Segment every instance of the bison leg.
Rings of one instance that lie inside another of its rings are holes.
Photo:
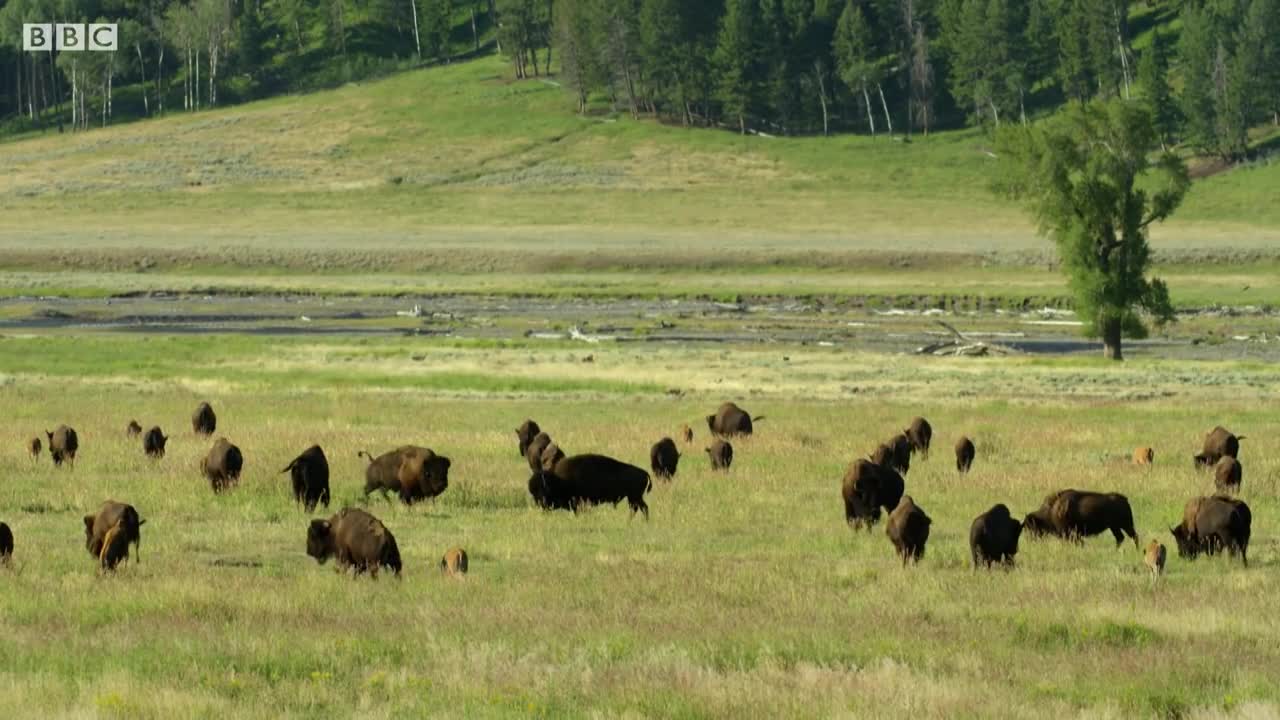
[[[638,498],[629,498],[629,502],[632,512],[632,516],[633,518],[636,512],[642,512],[646,521],[649,519],[649,510],[642,496]]]

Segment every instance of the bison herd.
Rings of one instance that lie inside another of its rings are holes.
[[[934,430],[927,420],[918,416],[904,429],[849,465],[840,484],[846,523],[853,528],[870,530],[886,514],[886,533],[903,565],[923,560],[933,520],[905,489],[913,455],[927,460]],[[1053,536],[1076,543],[1109,531],[1119,547],[1127,538],[1140,547],[1132,510],[1125,495],[1064,488],[1048,495],[1037,509],[1016,520],[1008,506],[999,502],[973,520],[969,532],[970,555],[974,569],[1014,565],[1020,538]],[[577,512],[588,505],[628,503],[631,512],[650,516],[644,496],[654,487],[649,471],[604,455],[592,453],[569,455],[531,418],[516,428],[517,450],[532,472],[526,488],[536,507]],[[1197,468],[1212,468],[1218,495],[1194,497],[1186,504],[1180,524],[1170,528],[1180,556],[1187,559],[1224,552],[1246,564],[1251,529],[1249,505],[1232,496],[1242,483],[1238,436],[1220,426],[1209,433],[1193,459]],[[307,530],[306,553],[322,564],[333,558],[340,569],[376,576],[381,568],[400,575],[403,561],[393,533],[378,519],[362,509],[345,507],[327,519],[313,519]],[[448,489],[451,459],[422,446],[405,445],[377,456],[362,450],[356,454],[367,460],[363,494],[395,495],[407,505],[437,497]],[[143,521],[135,507],[108,499],[95,514],[84,516],[86,548],[103,570],[113,570],[140,546]],[[330,466],[323,448],[312,444],[279,472],[290,474],[294,500],[308,512],[330,504]],[[712,438],[706,450],[712,470],[728,470],[735,455],[729,439],[750,436],[761,416],[754,417],[733,403],[726,403],[705,419]],[[240,448],[219,436],[199,465],[215,494],[235,488],[245,464]],[[681,453],[675,440],[664,436],[650,448],[651,476],[670,481],[677,474]],[[74,464],[80,440],[72,427],[62,425],[46,433],[48,450],[55,465]],[[126,427],[127,438],[141,437],[146,457],[162,459],[168,438],[157,425],[145,432],[135,419]],[[211,437],[218,423],[211,405],[202,402],[191,417],[193,434]],[[973,440],[961,436],[954,446],[957,472],[968,473],[977,455]],[[440,571],[450,575],[466,574],[468,562],[465,550],[452,547],[440,561]],[[1164,571],[1165,546],[1152,539],[1143,556],[1155,578]],[[14,537],[9,525],[0,522],[0,564],[7,563],[14,552]],[[1133,451],[1134,465],[1152,465],[1155,453],[1148,446]],[[683,424],[676,434],[686,446],[693,444],[693,430]],[[26,447],[34,459],[43,451],[40,437],[32,437]]]

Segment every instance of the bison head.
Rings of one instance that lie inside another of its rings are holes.
[[[95,515],[85,515],[83,518],[85,526],[86,548],[92,549],[95,519]]]
[[[1200,543],[1185,526],[1180,525],[1175,527],[1171,527],[1170,531],[1176,542],[1180,557],[1187,559],[1194,559],[1200,554],[1201,550]]]
[[[323,564],[335,553],[335,545],[330,520],[313,520],[308,530],[306,551],[308,555],[316,559],[318,563]]]
[[[716,431],[715,424],[716,415],[712,414],[706,416],[706,420],[709,430],[713,433]]]
[[[1057,534],[1057,529],[1048,516],[1050,511],[1046,508],[1042,508],[1025,516],[1022,526],[1032,537],[1041,537],[1045,535],[1050,535]]]

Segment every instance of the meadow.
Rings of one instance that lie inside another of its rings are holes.
[[[1141,359],[1118,366],[1089,358],[942,359],[906,357],[809,346],[594,346],[587,364],[581,346],[354,338],[298,339],[71,334],[5,337],[1,348],[0,515],[18,536],[13,566],[0,572],[0,711],[8,715],[115,717],[818,717],[1270,717],[1280,710],[1280,633],[1269,616],[1280,583],[1275,496],[1280,484],[1276,378],[1271,364]],[[1024,541],[1014,571],[974,572],[968,559],[968,523],[998,501],[1024,515],[1051,490],[1069,486],[1127,493],[1142,541],[1167,535],[1187,498],[1211,490],[1211,479],[1190,466],[1202,433],[1219,422],[1243,434],[1244,496],[1255,513],[1250,568],[1222,559],[1172,559],[1165,579],[1153,584],[1135,547],[1096,537],[1079,548],[1056,540]],[[607,505],[574,516],[537,510],[528,499],[513,430],[525,417],[534,417],[570,452],[599,451],[647,467],[648,446],[686,421],[698,432],[673,482],[654,484],[649,522]],[[935,424],[935,452],[913,463],[906,489],[935,521],[921,565],[902,568],[880,526],[860,533],[844,525],[839,489],[844,467],[918,413]],[[293,503],[281,467],[313,441],[325,447],[333,470],[334,506],[365,505],[395,533],[406,563],[402,578],[345,578],[303,554],[307,515]],[[435,501],[412,508],[362,495],[364,449],[383,451],[407,441],[424,444],[453,458],[449,489]],[[109,497],[134,503],[146,520],[139,560],[104,576],[84,549],[81,517]],[[220,432],[244,449],[247,470],[238,490],[214,497],[195,467],[209,443],[190,434],[189,414],[202,398],[215,404]],[[724,475],[709,471],[699,418],[729,397],[766,418]],[[21,440],[60,421],[78,428],[82,448],[74,471],[25,457]],[[168,456],[152,463],[123,432],[131,417],[170,433]],[[978,461],[968,477],[955,473],[949,447],[962,432],[978,443]],[[467,548],[472,568],[465,580],[447,579],[435,567],[453,544]],[[1146,443],[1155,447],[1155,467],[1132,467],[1128,452]]]

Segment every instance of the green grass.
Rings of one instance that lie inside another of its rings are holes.
[[[1273,367],[1261,364],[1070,360],[965,361],[861,355],[816,348],[758,349],[597,347],[592,365],[577,364],[568,350],[404,341],[44,336],[2,339],[0,516],[18,536],[14,567],[0,572],[0,662],[9,691],[0,695],[0,712],[22,715],[312,717],[445,715],[495,717],[947,716],[1272,714],[1280,707],[1280,638],[1269,616],[1278,587],[1275,495],[1280,486]],[[1172,561],[1166,579],[1152,586],[1132,545],[1024,542],[1016,571],[975,573],[967,566],[968,521],[998,500],[1026,513],[1051,489],[1068,486],[1121,491],[1131,498],[1142,538],[1163,538],[1187,497],[1210,487],[1188,462],[1201,432],[1219,421],[1246,435],[1244,495],[1255,511],[1250,569],[1222,560]],[[530,506],[511,428],[534,416],[571,452],[601,451],[644,466],[649,443],[702,415],[727,396],[766,416],[755,439],[739,441],[732,471],[712,475],[698,445],[688,448],[677,478],[650,493],[651,521],[631,520],[625,508],[600,507],[578,517],[540,512]],[[412,440],[453,458],[449,490],[434,503],[410,509],[376,499],[368,505],[395,532],[407,565],[401,581],[342,578],[303,555],[306,516],[293,505],[279,469],[310,442],[322,443],[332,463],[335,504],[362,503],[360,449],[381,450]],[[927,555],[920,567],[901,569],[882,530],[854,533],[842,523],[838,484],[845,465],[921,411],[936,427],[935,453],[912,466],[907,489],[935,520]],[[134,503],[146,519],[140,562],[101,577],[83,547],[79,518],[109,496]],[[215,498],[194,468],[207,443],[189,434],[188,413],[206,397],[219,412],[219,430],[246,452],[246,473],[238,490]],[[73,472],[24,458],[20,440],[59,421],[77,427],[83,448]],[[122,430],[132,417],[171,433],[168,457],[149,463]],[[469,550],[472,573],[457,583],[439,577],[433,565],[452,544]],[[960,479],[949,466],[949,444],[965,432],[980,448],[974,473]],[[1154,445],[1157,464],[1147,472],[1126,464],[1132,446]],[[433,376],[471,378],[446,388]],[[668,385],[688,390],[682,399],[664,395]]]

